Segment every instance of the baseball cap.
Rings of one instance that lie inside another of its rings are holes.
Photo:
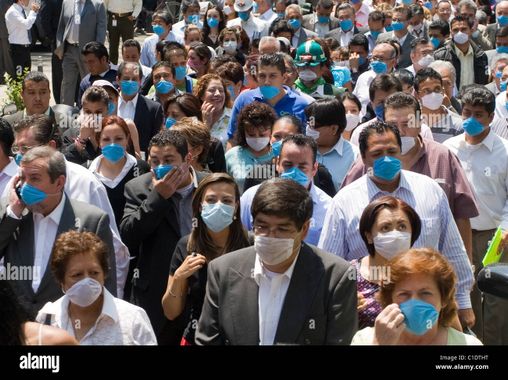
[[[302,44],[297,48],[296,57],[294,62],[296,66],[302,67],[308,64],[313,67],[317,66],[321,63],[326,61],[326,57],[322,48],[320,44],[313,40],[309,40]]]
[[[92,86],[107,87],[111,88],[115,91],[118,96],[119,94],[118,89],[110,82],[106,80],[100,79],[102,80],[95,80],[92,85]]]
[[[235,0],[234,5],[234,10],[237,12],[243,12],[247,11],[253,7],[253,0]]]

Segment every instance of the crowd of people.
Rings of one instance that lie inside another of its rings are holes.
[[[408,0],[222,0],[206,2],[181,0],[181,20],[174,20],[164,6],[154,10],[142,1],[63,0],[54,32],[54,54],[53,89],[43,72],[30,71],[29,30],[48,6],[17,0],[4,15],[15,75],[20,77],[24,108],[0,119],[0,192],[2,196],[0,227],[0,257],[3,263],[0,296],[12,313],[0,313],[9,334],[1,334],[4,344],[163,345],[274,345],[278,344],[405,345],[508,345],[508,301],[481,293],[474,282],[496,228],[503,228],[501,250],[508,243],[508,1]],[[154,31],[141,44],[133,37],[136,32]],[[149,7],[149,25],[137,23]]]

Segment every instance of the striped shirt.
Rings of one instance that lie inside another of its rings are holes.
[[[443,254],[447,258],[454,268],[458,278],[457,294],[456,298],[460,309],[471,308],[469,293],[473,284],[473,275],[461,236],[455,223],[445,194],[439,185],[429,177],[402,169],[398,188],[392,193],[380,190],[370,178],[366,175],[342,189],[333,199],[330,207],[327,212],[318,247],[342,257],[347,260],[358,259],[368,254],[366,246],[359,232],[359,222],[364,208],[372,201],[384,195],[390,195],[403,200],[416,210],[421,219],[422,224],[420,237],[413,246],[434,248]]]

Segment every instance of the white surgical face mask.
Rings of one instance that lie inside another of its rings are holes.
[[[462,44],[466,43],[469,39],[469,37],[466,33],[460,32],[459,32],[453,36],[453,38],[454,42],[458,44]]]
[[[437,93],[433,92],[422,97],[422,105],[427,108],[431,110],[436,110],[440,108],[442,104],[444,99],[444,95],[441,93]]]
[[[230,15],[233,11],[232,7],[230,6],[225,6],[223,9],[223,11],[226,16]]]
[[[304,81],[309,82],[314,80],[317,78],[317,74],[314,71],[307,69],[300,72],[299,73],[299,78]]]
[[[345,130],[348,131],[352,131],[360,122],[360,116],[352,113],[347,113],[346,116],[347,122]]]
[[[312,128],[308,125],[306,127],[306,133],[305,131],[306,136],[313,138],[315,140],[319,139],[320,133],[319,131]]]
[[[223,43],[223,47],[226,53],[231,54],[235,53],[235,52],[237,48],[237,42],[235,41],[227,41]]]
[[[429,55],[427,55],[423,57],[418,61],[418,65],[424,68],[427,68],[434,60],[433,56]]]
[[[260,137],[258,138],[246,137],[246,141],[249,147],[255,151],[256,152],[258,152],[262,150],[269,144],[270,138],[271,137]]]
[[[89,306],[97,300],[102,293],[103,287],[97,280],[87,277],[76,283],[68,289],[65,293],[71,302],[81,307],[85,307]]]
[[[405,137],[401,137],[402,146],[401,149],[401,154],[404,155],[408,153],[415,145],[415,138],[413,137],[403,136]]]
[[[288,239],[276,238],[261,236],[255,236],[255,240],[254,245],[256,253],[259,255],[263,263],[269,265],[277,265],[285,261],[292,255],[293,251],[294,243],[294,239]]]
[[[395,230],[385,233],[378,233],[373,239],[373,241],[376,252],[386,259],[391,260],[398,255],[410,249],[411,241],[411,234],[407,232],[402,232]]]

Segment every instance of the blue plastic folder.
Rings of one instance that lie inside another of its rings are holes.
[[[495,233],[493,238],[490,243],[486,253],[483,259],[482,263],[484,267],[488,265],[498,263],[500,260],[503,253],[503,250],[500,249],[500,244],[502,240],[502,236],[503,230],[499,226]]]

